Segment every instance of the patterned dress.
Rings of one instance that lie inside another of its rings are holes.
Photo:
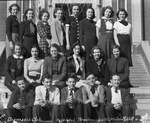
[[[49,45],[47,41],[45,40],[49,39],[50,40],[52,38],[50,29],[50,25],[49,24],[42,21],[39,21],[37,24],[37,31],[40,38],[39,45],[41,51],[40,56],[41,58],[45,58],[45,57],[49,56],[49,46],[48,48]]]

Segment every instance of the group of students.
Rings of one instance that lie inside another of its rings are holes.
[[[39,21],[36,26],[33,22],[34,13],[33,9],[27,9],[24,15],[26,19],[19,24],[17,18],[17,14],[19,10],[19,6],[16,4],[12,4],[9,9],[11,14],[6,21],[6,32],[9,41],[6,50],[9,51],[6,66],[6,70],[5,85],[12,93],[8,106],[8,113],[9,119],[21,118],[32,119],[37,122],[46,118],[50,118],[54,121],[60,119],[65,121],[66,119],[71,118],[76,120],[85,119],[85,120],[94,118],[96,119],[113,118],[114,111],[121,112],[122,116],[129,117],[129,93],[128,88],[132,87],[129,80],[129,66],[132,66],[131,51],[131,45],[132,43],[130,39],[131,24],[126,21],[127,13],[124,9],[119,10],[117,14],[119,21],[115,22],[112,19],[114,13],[113,9],[109,6],[103,8],[102,13],[103,17],[96,22],[93,20],[95,17],[95,13],[93,8],[88,8],[86,12],[86,18],[80,21],[78,17],[79,15],[79,5],[72,5],[72,13],[66,20],[65,25],[63,22],[63,10],[57,7],[54,11],[54,18],[51,26],[47,23],[50,15],[48,11],[42,9],[39,14]],[[37,40],[37,33],[39,37],[39,43]]]
[[[19,89],[13,92],[7,107],[8,107],[8,122],[12,122],[15,118],[16,121],[21,119],[28,122],[32,122],[36,123],[45,120],[50,120],[53,122],[57,122],[67,123],[68,119],[75,121],[85,122],[89,122],[93,120],[100,122],[107,122],[111,123],[115,118],[122,118],[122,122],[123,121],[129,122],[130,113],[129,90],[119,87],[121,81],[120,76],[116,74],[112,75],[112,79],[110,81],[113,87],[105,89],[103,86],[96,83],[96,78],[93,73],[89,73],[86,78],[86,83],[78,89],[76,86],[76,76],[73,74],[68,76],[66,82],[67,86],[60,90],[55,86],[52,85],[52,80],[50,75],[43,75],[42,80],[42,85],[36,87],[35,92],[35,96],[33,90],[28,90],[25,81],[22,77],[17,78],[17,85]]]

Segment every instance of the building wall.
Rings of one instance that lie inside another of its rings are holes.
[[[143,27],[144,25],[143,32],[143,40],[147,40],[150,41],[150,0],[143,0],[143,12],[144,16],[143,17],[143,21],[144,22],[143,25],[144,23]]]
[[[3,1],[0,1],[0,41],[5,41],[6,39],[6,35],[5,37],[6,31],[6,25],[5,27],[6,23],[5,25],[7,14],[7,2]]]

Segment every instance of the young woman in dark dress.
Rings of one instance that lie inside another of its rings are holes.
[[[105,81],[106,76],[105,78],[106,63],[103,57],[103,53],[101,49],[97,46],[94,46],[91,51],[92,56],[91,59],[87,60],[86,63],[86,73],[93,73],[94,75],[100,83],[101,84],[105,86],[107,86],[107,83],[105,82],[106,80]]]
[[[20,12],[20,7],[15,3],[11,5],[10,6],[9,8],[10,16],[7,17],[6,22],[6,32],[8,40],[6,40],[6,55],[7,57],[13,54],[12,49],[15,43],[19,41],[19,23],[17,19],[17,15],[19,10]]]
[[[24,47],[26,51],[25,55],[24,53],[25,57],[29,57],[30,55],[30,51],[32,46],[34,45],[38,45],[37,38],[37,30],[36,26],[33,22],[34,13],[33,9],[30,9],[30,8],[26,10],[24,14],[25,16],[25,18],[26,20],[20,23],[19,32],[20,40]]]
[[[18,43],[17,42],[14,46],[14,54],[8,57],[7,61],[6,62],[6,76],[4,84],[10,91],[13,91],[17,89],[18,87],[16,82],[16,78],[19,77],[23,76],[23,71],[24,61],[24,57],[22,55],[22,46]]]
[[[82,47],[85,51],[86,55],[86,59],[89,59],[90,54],[91,50],[97,43],[96,30],[96,25],[95,27],[96,22],[92,20],[95,18],[95,12],[93,8],[88,8],[86,12],[86,18],[80,21],[80,27],[79,25],[80,33],[80,43]]]
[[[70,50],[70,49],[75,42],[79,42],[79,21],[78,17],[79,11],[79,6],[77,5],[73,5],[72,8],[71,12],[71,16],[69,16],[66,20],[65,26],[66,28],[66,49],[69,50]]]
[[[118,19],[119,19],[116,23],[115,21],[114,28],[114,39],[116,44],[120,46],[125,56],[128,60],[129,61],[129,65],[130,67],[133,66],[131,55],[131,47],[132,43],[131,36],[131,24],[126,21],[125,19],[127,18],[128,14],[125,9],[120,9],[117,13],[117,15],[116,13]]]

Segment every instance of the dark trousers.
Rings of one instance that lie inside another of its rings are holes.
[[[103,103],[101,103],[97,106],[99,107],[92,107],[91,103],[87,103],[89,104],[85,104],[84,107],[84,119],[99,119],[97,118],[102,119],[106,118],[105,117],[105,108]]]
[[[43,107],[39,105],[34,105],[33,110],[33,118],[37,117],[35,118],[40,119],[41,118],[43,120],[49,120],[56,121],[58,117],[58,107],[60,106],[56,105],[52,105],[48,107]]]
[[[120,109],[122,110],[115,110],[113,106],[114,105],[110,103],[106,105],[106,114],[107,118],[113,118],[120,117],[120,118],[125,116],[128,117],[130,116],[130,109],[129,105],[125,105]]]
[[[27,119],[32,120],[32,108],[31,107],[27,107],[24,109],[20,109],[20,110],[12,108],[8,108],[8,115],[7,113],[8,117],[12,117],[14,119]]]
[[[78,104],[72,108],[68,108],[70,107],[66,104],[67,105],[60,105],[60,118],[63,119],[74,119],[83,118],[83,104],[80,103]]]

